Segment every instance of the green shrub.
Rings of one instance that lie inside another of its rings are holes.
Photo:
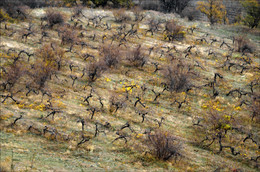
[[[241,2],[247,14],[244,19],[244,23],[250,27],[253,28],[257,28],[259,24],[260,18],[260,8],[259,1],[255,0],[246,0]]]

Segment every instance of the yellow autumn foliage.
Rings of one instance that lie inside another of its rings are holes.
[[[206,15],[209,20],[211,24],[218,23],[228,23],[227,14],[226,9],[222,2],[222,0],[208,0],[204,1],[200,1],[196,4],[198,5],[197,8],[199,10],[204,14]]]

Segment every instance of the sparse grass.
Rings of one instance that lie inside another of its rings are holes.
[[[1,167],[9,172],[13,158],[14,171],[29,171],[34,153],[33,170],[38,171],[101,171],[105,170],[112,171],[136,170],[157,171],[213,171],[219,168],[225,171],[240,169],[247,171],[257,171],[256,164],[248,159],[255,155],[256,146],[248,139],[245,144],[246,148],[237,149],[248,156],[233,156],[229,150],[223,150],[220,154],[216,154],[216,145],[206,148],[199,144],[203,138],[194,134],[194,124],[199,117],[208,117],[207,109],[213,99],[217,102],[215,110],[226,110],[238,119],[238,124],[250,130],[254,137],[259,133],[259,115],[252,120],[252,111],[258,111],[259,100],[248,106],[244,104],[238,107],[242,100],[251,103],[253,97],[249,95],[242,95],[240,99],[236,94],[229,96],[225,95],[231,90],[239,88],[246,92],[251,92],[249,84],[259,77],[259,72],[253,68],[259,66],[259,57],[248,56],[252,61],[241,75],[239,66],[233,67],[229,70],[228,66],[222,67],[229,52],[227,47],[220,48],[221,41],[213,44],[204,42],[196,44],[196,40],[209,33],[208,37],[204,36],[209,43],[211,38],[224,39],[226,33],[207,27],[204,22],[199,24],[193,34],[187,34],[186,39],[172,43],[163,40],[163,33],[162,29],[165,23],[160,23],[159,29],[152,30],[152,34],[145,34],[149,28],[149,21],[152,27],[157,20],[150,22],[151,18],[161,17],[166,19],[173,18],[180,25],[188,27],[196,22],[186,22],[174,16],[151,12],[143,12],[147,17],[140,22],[137,31],[139,38],[135,36],[126,37],[125,46],[120,44],[119,40],[112,41],[111,35],[118,32],[121,23],[114,22],[113,14],[108,11],[102,11],[107,17],[101,21],[111,23],[111,30],[104,30],[107,27],[87,25],[88,20],[80,15],[74,16],[83,21],[84,37],[78,37],[77,41],[85,42],[87,46],[82,47],[74,42],[62,45],[55,43],[60,41],[56,27],[45,29],[49,36],[43,39],[44,47],[40,42],[41,35],[40,20],[36,17],[32,19],[36,31],[34,37],[25,42],[21,41],[18,33],[9,37],[13,30],[22,30],[28,26],[28,22],[11,24],[8,29],[1,27],[3,49],[1,49],[1,76],[5,76],[5,68],[12,79],[21,75],[17,74],[18,67],[9,72],[12,63],[22,49],[34,54],[28,62],[26,54],[22,53],[20,58],[16,63],[23,66],[35,76],[35,82],[40,83],[44,81],[44,85],[51,96],[31,92],[26,96],[27,91],[26,84],[32,78],[23,75],[21,80],[11,80],[15,85],[13,95],[15,102],[10,98],[6,98],[5,102],[1,103],[0,125],[1,145]],[[157,159],[143,151],[145,144],[141,141],[147,136],[146,132],[152,129],[158,129],[160,123],[160,130],[167,131],[174,131],[174,136],[183,143],[183,156],[179,161],[170,160],[165,162]],[[242,64],[243,60],[241,53],[237,52],[230,56],[231,63]],[[214,98],[212,84],[215,73],[220,73],[224,78],[216,78],[215,88],[220,94]],[[82,9],[82,13],[86,16],[99,16],[100,10],[94,10]],[[48,71],[49,66],[54,70],[51,77],[47,75],[46,80],[40,78],[40,74]],[[1,87],[1,102],[11,92]],[[230,134],[235,137],[227,143],[233,143],[238,136],[240,140],[246,135],[239,135],[235,131]],[[73,15],[70,10],[61,8],[56,10],[67,16]],[[121,31],[127,33],[131,28],[130,21],[125,19],[126,29]],[[90,111],[85,110],[95,106],[97,110],[92,120]],[[10,47],[17,49],[13,58],[8,51]],[[82,139],[82,133],[89,141],[77,146]],[[84,52],[93,55],[84,60],[81,56]],[[115,104],[119,103],[124,105],[115,112]],[[256,94],[259,90],[259,85],[255,84],[253,88]],[[53,118],[47,116],[55,110],[58,111]],[[124,61],[125,53],[130,53],[129,60]],[[126,137],[127,143],[122,139],[115,140],[121,135]],[[69,23],[72,27],[74,22],[64,19],[64,23]],[[196,45],[191,51],[187,52],[189,45]],[[209,48],[213,50],[215,55],[208,55]],[[158,71],[154,72],[156,67],[151,63],[158,63]],[[96,138],[94,137],[97,125],[99,130]],[[82,132],[82,118],[86,124]],[[73,44],[72,50],[68,51],[69,44]],[[102,38],[106,33],[107,38],[103,43]],[[231,40],[227,40],[228,45],[233,46]],[[10,126],[21,115],[23,117]],[[42,133],[47,125],[46,135]],[[171,89],[165,88],[164,81]],[[142,114],[146,115],[142,123]],[[76,81],[72,87],[73,77]],[[125,127],[127,122],[131,128]],[[165,73],[168,65],[170,70]],[[155,102],[155,96],[160,94]],[[84,101],[89,95],[88,102]],[[134,106],[139,97],[140,101]],[[56,139],[52,131],[57,134]],[[77,32],[83,31],[77,28]],[[255,40],[260,39],[254,36]],[[258,48],[259,43],[255,42]],[[113,102],[111,96],[114,96]]]

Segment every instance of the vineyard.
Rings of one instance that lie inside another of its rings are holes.
[[[166,14],[154,11],[144,11],[137,7],[130,10],[123,9],[93,9],[80,7],[66,8],[46,8],[36,9],[20,8],[18,13],[11,16],[1,9],[0,70],[1,74],[0,89],[1,112],[0,117],[1,140],[0,171],[149,171],[258,171],[260,152],[260,88],[259,47],[260,43],[259,28],[252,29],[239,25],[211,25],[207,22],[189,21],[174,14]]]

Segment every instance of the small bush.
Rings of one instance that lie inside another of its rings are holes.
[[[32,79],[31,87],[32,87],[38,90],[41,90],[45,88],[47,80],[50,79],[51,75],[56,71],[53,65],[50,64],[52,63],[47,63],[40,60],[37,60],[34,66],[33,70],[30,71],[29,75]]]
[[[28,73],[31,78],[32,81],[29,86],[37,90],[43,90],[46,86],[47,81],[50,79],[52,75],[56,73],[56,71],[60,69],[61,65],[61,61],[64,57],[64,51],[61,49],[57,48],[53,49],[54,47],[50,45],[46,44],[47,45],[44,45],[36,51],[35,55],[37,58],[32,68]]]
[[[44,44],[41,48],[37,50],[35,54],[37,58],[34,64],[32,70],[28,71],[30,78],[31,76],[32,81],[30,84],[31,87],[37,90],[42,90],[46,87],[46,83],[51,77],[54,74],[59,70],[60,70],[63,65],[61,64],[65,61],[64,50],[58,47],[54,47],[48,44]]]
[[[176,60],[173,64],[166,67],[163,71],[163,73],[165,77],[166,84],[170,92],[171,91],[180,92],[185,91],[188,89],[189,89],[191,82],[190,84],[191,77],[188,71],[188,66],[183,63]]]
[[[207,117],[204,122],[207,123],[205,126],[207,129],[205,129],[209,132],[208,134],[213,136],[214,138],[215,133],[220,131],[224,133],[225,131],[231,129],[232,125],[233,119],[231,121],[231,117],[223,113],[218,113],[217,110],[213,110],[209,112],[207,113],[209,113]],[[211,133],[212,132],[214,133]]]
[[[113,12],[114,17],[116,22],[125,22],[131,20],[131,17],[127,14],[125,9],[123,8],[115,10]]]
[[[10,90],[16,85],[17,82],[18,84],[19,79],[24,75],[25,71],[22,67],[22,65],[19,65],[15,63],[16,64],[11,64],[7,69],[7,73],[3,73],[2,77],[1,78],[1,82],[2,80],[1,85],[5,88],[3,89]]]
[[[63,15],[59,12],[52,9],[50,9],[46,11],[46,18],[50,28],[54,27],[53,26],[58,24],[59,25],[64,23],[64,19]]]
[[[106,66],[110,68],[112,67],[116,67],[119,62],[120,62],[121,58],[121,50],[120,52],[119,47],[108,45],[104,45],[101,50],[102,57],[101,61],[102,60]]]
[[[250,41],[243,35],[241,36],[239,36],[235,37],[235,47],[236,51],[241,52],[247,52],[251,53],[253,52],[253,48],[251,44],[250,46]]]
[[[65,58],[64,54],[65,54],[64,50],[58,47],[57,46],[54,50],[53,48],[55,47],[50,46],[52,45],[46,44],[41,47],[41,48],[36,51],[37,57],[41,60],[46,63],[48,63],[48,65],[52,65],[53,67],[57,67],[59,62],[62,60],[66,59]]]
[[[196,125],[195,131],[196,135],[200,138],[200,143],[205,146],[208,147],[212,146],[214,148],[219,147],[219,152],[220,152],[227,148],[236,144],[233,139],[232,136],[234,134],[233,129],[237,129],[239,121],[235,120],[234,115],[233,117],[232,113],[227,113],[221,109],[221,104],[220,106],[218,102],[211,102],[208,104],[209,108],[204,115],[200,117],[198,124],[194,125],[195,127]],[[234,148],[232,154],[235,153]],[[237,135],[234,137],[236,138],[239,136]]]
[[[99,61],[101,62],[92,62],[88,64],[87,64],[86,68],[87,72],[87,77],[89,82],[93,82],[100,77],[103,72],[107,69],[106,66],[103,61]]]
[[[148,136],[147,143],[146,141],[147,146],[150,150],[152,154],[158,158],[158,159],[166,161],[172,158],[175,158],[175,161],[179,156],[183,155],[181,153],[182,145],[180,140],[171,133],[164,131],[160,130],[156,130],[153,134],[149,134]]]
[[[71,28],[64,27],[60,29],[61,35],[61,44],[64,45],[70,44],[71,45],[75,43],[77,39],[75,30],[69,29]]]
[[[166,34],[164,35],[164,39],[168,39],[169,41],[178,40],[179,40],[179,41],[184,39],[186,33],[185,32],[182,26],[180,26],[173,20],[169,21],[168,21],[165,26],[165,30]]]
[[[147,59],[145,55],[141,46],[142,45],[138,45],[137,47],[130,49],[132,50],[127,51],[126,58],[130,63],[132,66],[139,67],[143,67],[147,61]]]

